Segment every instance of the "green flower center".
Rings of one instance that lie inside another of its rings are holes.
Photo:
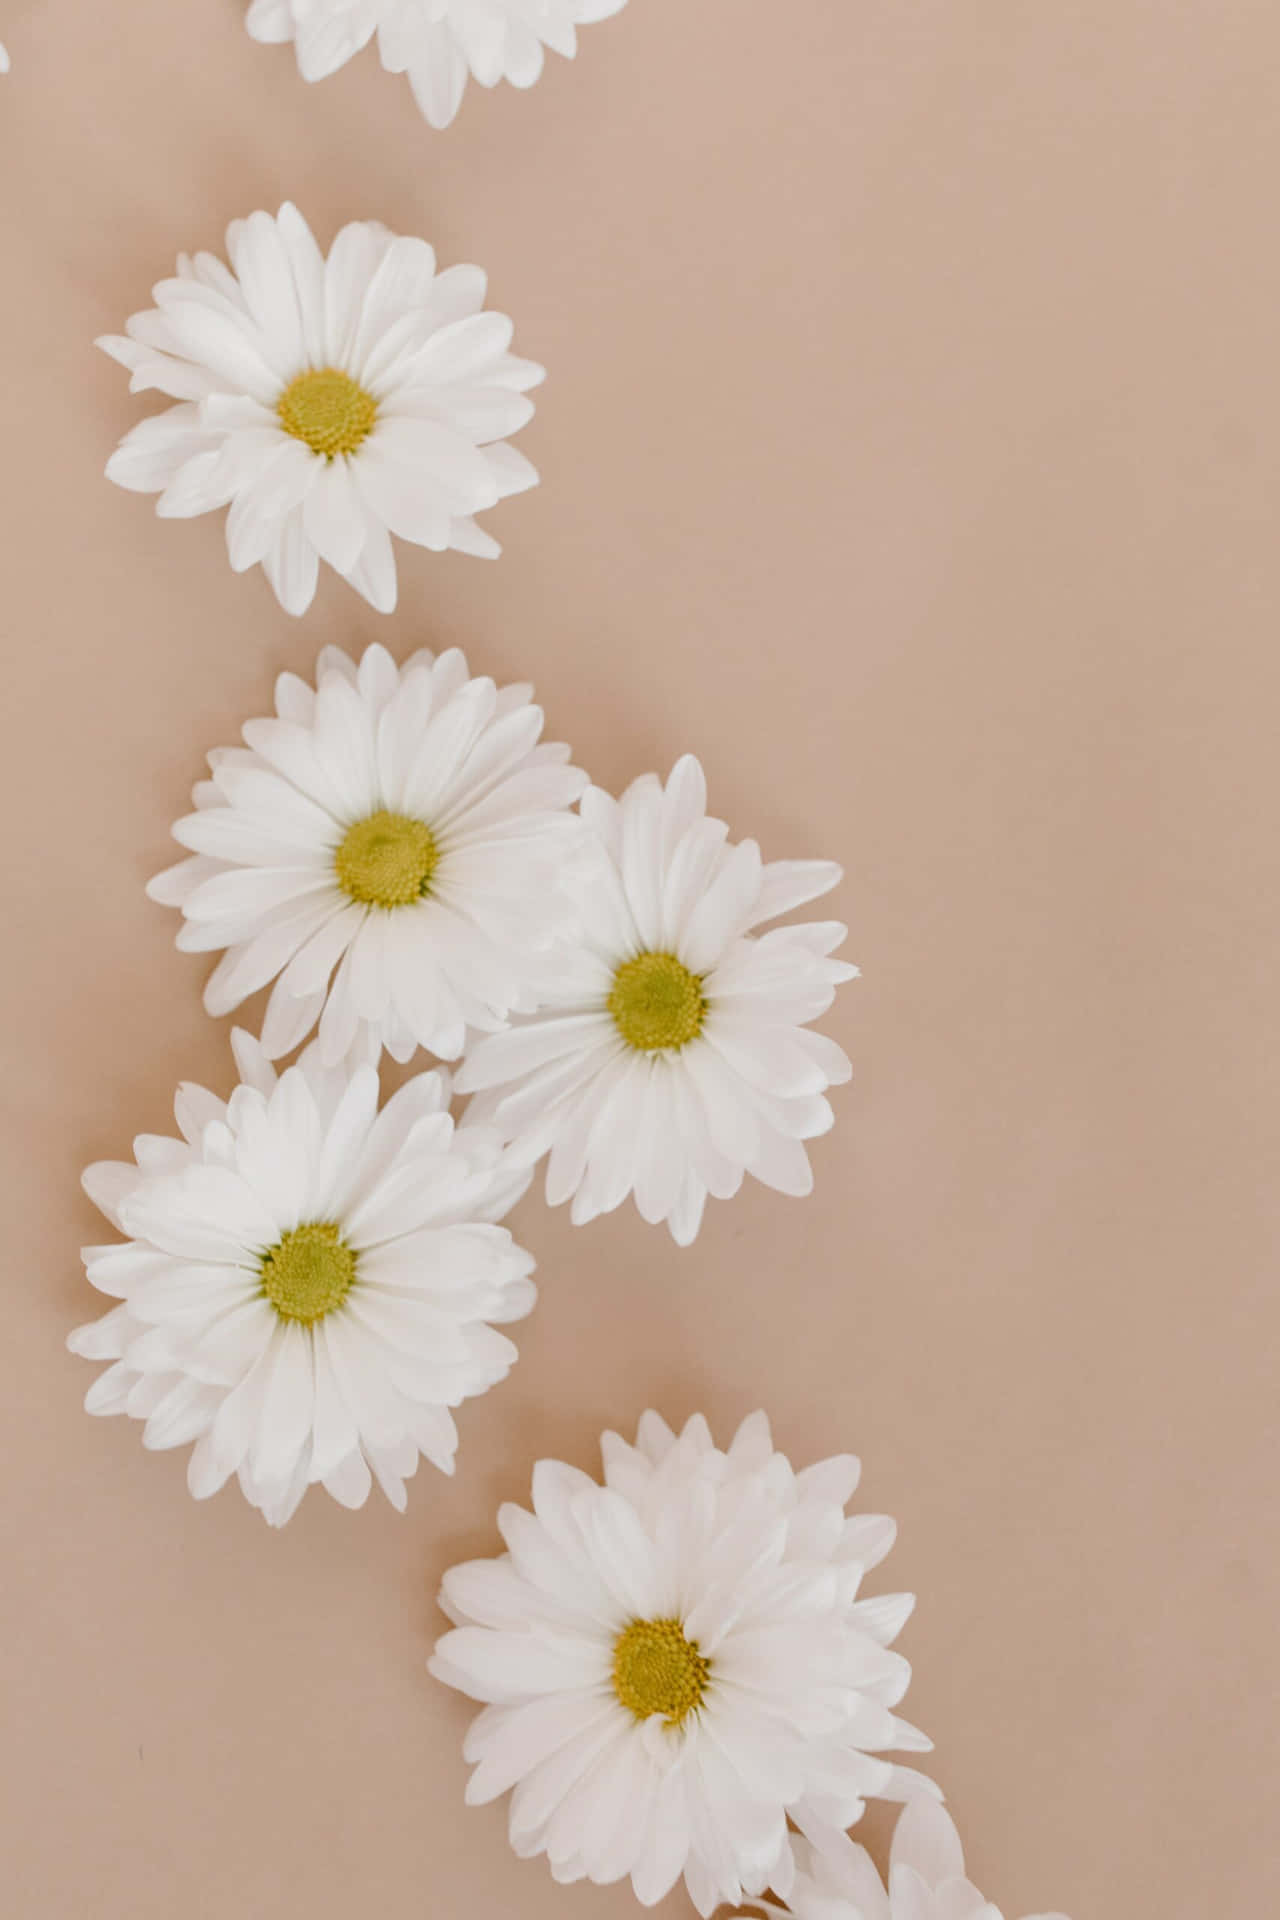
[[[390,908],[409,905],[427,895],[440,856],[431,830],[422,821],[383,809],[349,827],[334,857],[335,874],[342,889],[356,902]]]
[[[304,1224],[286,1233],[278,1243],[263,1256],[261,1264],[263,1292],[281,1318],[311,1326],[343,1302],[356,1276],[356,1255],[342,1242],[338,1227],[328,1223]]]
[[[710,1661],[701,1654],[697,1643],[687,1640],[680,1622],[674,1619],[637,1620],[625,1629],[614,1646],[613,1683],[618,1699],[640,1721],[656,1715],[663,1715],[671,1726],[678,1726],[702,1704],[711,1671]]]
[[[280,395],[275,411],[285,432],[307,444],[313,452],[328,459],[356,452],[373,428],[377,415],[377,403],[371,395],[347,374],[332,367],[299,373]]]
[[[671,953],[649,951],[640,954],[617,967],[607,1005],[621,1035],[630,1047],[644,1052],[683,1047],[699,1034],[708,1008],[700,980]]]

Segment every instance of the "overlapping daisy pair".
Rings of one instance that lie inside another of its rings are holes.
[[[152,896],[183,911],[182,948],[224,953],[205,990],[208,1011],[223,1015],[270,983],[262,1036],[269,1057],[282,1057],[316,1028],[325,1062],[387,1050],[404,1062],[419,1048],[462,1064],[455,1084],[525,1166],[547,1157],[547,1200],[571,1201],[579,1225],[633,1197],[643,1217],[688,1245],[698,1233],[707,1196],[732,1197],[748,1173],[783,1194],[807,1195],[813,1179],[804,1143],[833,1125],[827,1091],[851,1075],[844,1051],[810,1026],[857,970],[832,956],[847,931],[835,920],[760,928],[833,888],[841,870],[830,860],[764,862],[754,841],[731,843],[725,823],[708,815],[703,769],[687,755],[665,783],[647,774],[615,802],[569,763],[569,749],[541,742],[542,716],[528,689],[471,676],[461,652],[415,653],[401,668],[376,644],[356,662],[332,647],[320,654],[314,688],[291,674],[277,682],[275,717],[248,722],[242,748],[215,750],[194,811],[173,830],[191,856],[152,881]]]
[[[305,80],[315,81],[331,75],[376,38],[383,68],[407,75],[420,111],[432,127],[442,130],[457,114],[469,77],[488,89],[504,80],[519,88],[531,88],[542,74],[546,49],[574,58],[577,26],[605,19],[620,11],[626,0],[250,0],[246,27],[254,39],[267,43],[294,43],[299,70]]]
[[[313,601],[322,559],[382,613],[394,609],[398,592],[392,536],[435,551],[451,549],[493,558],[501,548],[474,516],[538,482],[535,468],[508,440],[534,413],[528,391],[543,379],[543,368],[509,352],[514,327],[505,315],[485,310],[486,276],[470,264],[438,271],[434,251],[423,239],[397,236],[376,222],[345,225],[325,257],[298,208],[286,203],[275,216],[261,210],[231,224],[225,237],[230,266],[209,252],[180,256],[175,275],[153,287],[154,308],[131,316],[124,335],[104,335],[97,344],[131,371],[131,391],[167,394],[175,404],[132,428],[108,462],[107,476],[125,489],[156,494],[160,517],[187,518],[229,506],[226,533],[230,563],[237,573],[260,564],[285,611],[300,616]]]

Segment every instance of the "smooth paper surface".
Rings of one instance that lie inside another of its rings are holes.
[[[626,1919],[629,1889],[563,1888],[507,1848],[504,1807],[463,1808],[465,1704],[426,1676],[440,1572],[499,1545],[491,1518],[545,1453],[593,1468],[601,1428],[704,1408],[719,1434],[760,1403],[796,1464],[851,1448],[866,1462],[861,1501],[903,1528],[876,1588],[915,1588],[909,1717],[929,1731],[974,1879],[1008,1916],[1059,1909],[1080,1920],[1270,1912],[1276,1905],[1276,1281],[1277,621],[1279,24],[1265,0],[802,0],[633,0],[526,94],[470,88],[456,126],[434,135],[372,53],[307,88],[289,50],[254,46],[236,0],[128,0],[114,7],[11,0],[0,23],[15,64],[0,88],[4,736],[4,1352],[0,1801],[8,1911],[37,1920]],[[179,1454],[146,1455],[136,1426],[80,1411],[93,1370],[62,1351],[65,1332],[97,1311],[76,1251],[104,1231],[78,1187],[79,1168],[167,1125],[178,1080],[232,1084],[226,1028],[200,1009],[206,962],[173,950],[178,919],[142,896],[210,749],[267,709],[275,673],[377,637],[397,653],[462,643],[474,671],[536,682],[549,727],[606,786],[697,751],[717,810],[770,857],[838,857],[848,877],[830,903],[864,972],[824,1023],[857,1062],[805,1203],[749,1188],[682,1254],[630,1209],[579,1231],[532,1194],[513,1223],[539,1259],[542,1294],[511,1382],[464,1412],[458,1480],[419,1470],[406,1517],[312,1499],[279,1537],[233,1493],[194,1505]],[[490,271],[490,297],[549,376],[521,442],[544,482],[485,516],[507,551],[496,564],[399,548],[400,611],[381,619],[330,573],[302,623],[227,565],[221,516],[172,523],[101,477],[116,439],[154,404],[90,343],[142,307],[181,249],[220,248],[230,218],[295,197],[326,246],[343,219],[376,218]]]

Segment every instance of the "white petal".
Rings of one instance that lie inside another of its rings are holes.
[[[345,458],[337,457],[318,467],[303,503],[303,529],[319,556],[342,575],[348,574],[355,565],[365,544],[365,523],[362,505]]]
[[[764,867],[760,892],[752,918],[752,924],[763,923],[821,896],[839,884],[843,876],[841,866],[831,861],[809,860],[772,862]]]
[[[372,1486],[372,1477],[367,1463],[360,1451],[353,1451],[336,1467],[323,1474],[323,1484],[332,1497],[345,1507],[355,1509],[364,1505]]]
[[[921,1797],[908,1803],[899,1818],[894,1835],[891,1854],[891,1867],[912,1868],[930,1888],[935,1888],[950,1879],[961,1879],[964,1874],[963,1850],[955,1825],[945,1807],[931,1798]]]
[[[508,1704],[550,1694],[595,1686],[605,1677],[607,1658],[601,1648],[566,1638],[553,1639],[530,1633],[515,1634],[463,1627],[441,1637],[430,1665],[432,1671],[474,1698]]]

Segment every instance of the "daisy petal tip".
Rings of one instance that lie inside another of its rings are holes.
[[[114,1221],[123,1197],[122,1174],[132,1175],[133,1170],[122,1163],[100,1161],[89,1164],[81,1172],[80,1183],[84,1193],[107,1218]]]
[[[206,986],[202,995],[202,1004],[206,1013],[213,1019],[220,1019],[231,1013],[240,1002],[240,997],[211,981]]]

